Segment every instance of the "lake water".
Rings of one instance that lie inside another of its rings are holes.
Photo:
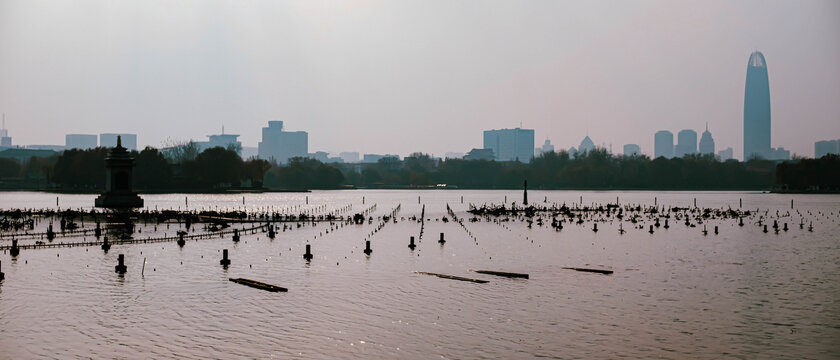
[[[444,222],[448,203],[459,217],[469,219],[468,205],[521,201],[522,191],[375,191],[371,190],[231,195],[144,195],[147,209],[226,209],[327,212],[351,205],[350,215],[375,205],[374,219],[400,206],[397,218],[372,235],[380,221],[356,225],[309,224],[280,232],[272,241],[262,232],[244,234],[236,245],[229,236],[190,241],[181,249],[175,242],[115,245],[106,254],[98,247],[25,249],[14,259],[6,250],[0,257],[5,278],[0,285],[0,358],[392,358],[407,359],[654,358],[839,358],[840,346],[840,195],[787,195],[727,192],[617,192],[529,191],[530,200],[539,204],[615,203],[687,207],[730,208],[759,209],[766,222],[788,223],[791,230],[765,233],[751,216],[741,228],[734,219],[712,219],[692,228],[672,219],[670,228],[649,233],[649,218],[634,224],[611,219],[599,223],[595,233],[589,220],[580,225],[567,223],[561,231],[510,217],[510,221]],[[0,192],[0,208],[58,208],[87,208],[91,208],[95,195]],[[227,281],[240,276],[289,288],[288,293],[271,293]],[[173,235],[180,225],[137,224],[137,237]],[[529,273],[530,279],[512,279],[474,273],[471,268]],[[419,215],[425,204],[425,235],[413,252],[407,247],[410,236],[419,237],[421,223],[407,219]],[[415,270],[489,280],[484,284],[457,281],[419,274]],[[578,272],[563,267],[585,267],[614,270],[612,275]],[[114,272],[118,254],[124,254],[128,271],[122,277]],[[226,270],[219,265],[222,249],[229,249],[232,263]],[[307,263],[302,257],[306,243],[311,244],[315,259]],[[59,237],[54,242],[92,240],[88,237]],[[367,238],[374,252],[368,257],[362,253]],[[48,221],[39,221],[35,231],[44,231]],[[440,232],[445,234],[446,244],[437,243]],[[3,237],[0,246],[10,245],[10,238]],[[710,231],[717,224],[720,235]]]

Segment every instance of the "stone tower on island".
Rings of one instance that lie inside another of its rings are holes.
[[[105,160],[106,176],[105,192],[95,199],[95,206],[105,208],[138,208],[143,207],[144,201],[136,193],[132,191],[132,173],[135,162],[133,157],[131,157],[127,149],[122,146],[120,137],[118,135],[116,147],[112,148]]]

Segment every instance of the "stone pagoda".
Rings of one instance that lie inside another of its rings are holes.
[[[132,189],[132,172],[135,165],[135,160],[121,144],[121,137],[117,136],[117,146],[112,148],[105,160],[106,176],[105,192],[95,199],[95,206],[105,208],[138,208],[143,207],[144,201]]]

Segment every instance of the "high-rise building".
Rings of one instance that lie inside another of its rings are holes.
[[[482,160],[491,161],[495,159],[495,155],[493,153],[492,149],[482,149],[474,148],[468,152],[463,158],[465,160]]]
[[[535,149],[535,156],[539,156],[545,153],[553,153],[555,149],[554,145],[550,143],[550,139],[546,139],[544,144],[542,146]]]
[[[790,151],[783,148],[783,147],[780,147],[776,148],[771,148],[768,154],[767,160],[790,160]]]
[[[484,131],[484,149],[492,149],[495,156],[495,161],[516,161],[529,163],[533,157],[534,143],[534,129],[524,129],[517,128],[511,129],[488,130]]]
[[[639,145],[635,144],[625,144],[623,147],[623,155],[626,156],[637,156],[641,155],[641,150]]]
[[[88,149],[92,149],[97,147],[97,135],[91,134],[67,134],[65,137],[65,149],[79,149],[83,150]],[[113,144],[116,145],[116,140]]]
[[[581,154],[584,153],[595,150],[596,147],[594,143],[588,135],[581,141],[577,149],[577,152]]]
[[[360,160],[360,156],[359,152],[342,152],[338,155],[343,161],[345,163],[358,163]]]
[[[108,133],[104,133],[99,135],[99,146],[104,147],[111,148],[116,147],[117,143],[117,137],[119,136],[121,139],[121,145],[129,151],[133,151],[137,150],[137,134],[124,134]]]
[[[673,133],[669,131],[663,130],[655,133],[654,140],[655,141],[654,148],[654,158],[663,157],[667,159],[673,158],[674,154],[674,140]]]
[[[715,144],[711,134],[708,130],[708,125],[706,125],[706,130],[702,133],[699,144],[699,153],[702,155],[715,155]]]
[[[727,149],[722,150],[717,153],[720,162],[721,161],[727,161],[733,159],[734,153],[733,149],[732,147],[728,147]]]
[[[399,155],[393,154],[363,154],[363,158],[362,163],[377,163],[379,160],[388,158],[392,159],[399,160]]]
[[[815,142],[815,158],[820,158],[828,154],[840,154],[840,139],[836,140],[828,140]]]
[[[753,52],[749,57],[745,89],[744,112],[744,161],[748,160],[752,157],[770,158],[771,136],[771,116],[768,72],[765,58],[761,52]]]
[[[678,139],[677,144],[675,148],[675,157],[683,157],[687,155],[693,155],[697,153],[697,133],[693,130],[687,129],[683,129],[678,134]]]
[[[240,135],[232,134],[223,134],[207,135],[209,141],[201,142],[195,142],[196,145],[199,151],[202,152],[208,149],[218,147],[235,150],[238,155],[242,156],[242,147],[241,142],[237,140]]]
[[[466,155],[462,152],[446,152],[444,158],[447,159],[461,159]]]
[[[284,131],[283,126],[283,121],[268,121],[268,127],[262,127],[262,140],[258,145],[258,154],[261,159],[272,160],[282,164],[287,163],[290,158],[297,157],[304,157],[308,156],[308,136],[307,132],[301,131],[292,132]]]
[[[12,145],[12,138],[8,136],[8,130],[6,129],[5,120],[5,113],[3,113],[2,116],[2,127],[0,127],[0,147],[11,147]]]

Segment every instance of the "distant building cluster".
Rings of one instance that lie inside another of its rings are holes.
[[[831,154],[840,154],[840,139],[835,140],[829,140],[819,141],[815,142],[815,158],[820,158],[826,155]]]
[[[312,158],[326,163],[375,163],[385,159],[400,159],[399,155],[350,152],[340,152],[336,157],[324,151],[309,152],[308,133],[304,131],[288,131],[284,126],[284,121],[272,120],[262,130],[262,135],[257,147],[245,147],[238,139],[240,135],[224,133],[224,127],[221,134],[207,135],[208,141],[193,142],[198,151],[219,147],[235,150],[244,159],[255,157],[283,164],[296,157]],[[773,160],[789,160],[791,153],[782,147],[771,148],[771,122],[769,80],[766,61],[762,52],[753,52],[749,56],[745,86],[743,124],[744,161],[754,158]],[[512,128],[483,130],[483,147],[472,149],[468,152],[446,152],[444,159],[458,159],[529,163],[536,157],[555,152],[555,147],[548,138],[541,146],[535,147],[535,129]],[[654,135],[653,158],[679,158],[696,154],[714,156],[721,161],[734,160],[734,152],[732,147],[717,151],[715,141],[707,124],[699,139],[696,130],[684,129],[675,134],[667,130],[657,131]],[[66,134],[64,145],[28,145],[24,147],[14,147],[6,125],[6,118],[4,113],[0,132],[0,151],[10,148],[21,150],[58,151],[69,149],[90,149],[98,147],[114,147],[117,142],[117,137],[121,137],[122,145],[129,150],[137,150],[137,135],[122,133],[82,134]],[[814,142],[814,156],[818,158],[828,154],[840,154],[840,139]],[[595,150],[596,146],[587,133],[579,145],[568,148],[569,157],[574,158]],[[623,156],[643,156],[641,146],[632,143],[623,145]],[[15,156],[25,156],[23,152],[17,151]],[[611,144],[607,152],[612,153]]]

